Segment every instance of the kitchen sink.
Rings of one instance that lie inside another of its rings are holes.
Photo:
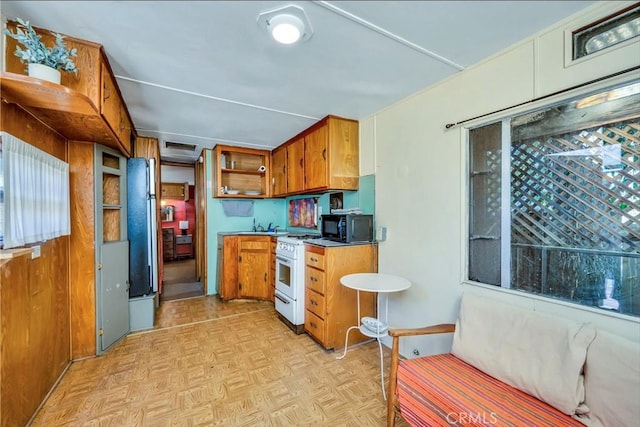
[[[288,232],[283,232],[277,231],[279,232],[258,231],[241,231],[234,234],[243,235],[255,235],[276,236],[283,236],[288,234]]]

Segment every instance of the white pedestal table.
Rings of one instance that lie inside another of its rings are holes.
[[[343,286],[353,289],[357,291],[357,317],[359,324],[349,327],[346,332],[344,353],[336,359],[341,359],[346,356],[347,350],[348,337],[351,330],[358,329],[363,335],[373,338],[377,340],[380,352],[380,360],[381,382],[383,396],[386,401],[386,395],[384,383],[383,356],[382,347],[380,339],[388,335],[388,298],[386,298],[386,304],[384,321],[380,317],[380,294],[397,292],[405,290],[411,286],[411,282],[404,278],[394,275],[382,273],[356,273],[343,276],[340,281]],[[377,318],[365,317],[361,317],[360,296],[360,291],[377,293]]]

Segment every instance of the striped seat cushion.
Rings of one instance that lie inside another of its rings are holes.
[[[478,426],[547,426],[551,427],[566,426],[583,426],[580,422],[564,414],[545,403],[488,375],[450,354],[443,354],[400,361],[398,369],[397,394],[398,401],[403,418],[412,425],[429,427],[457,425]]]

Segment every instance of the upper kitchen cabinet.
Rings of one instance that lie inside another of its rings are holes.
[[[288,195],[298,193],[304,191],[304,181],[305,177],[304,170],[304,148],[305,140],[303,136],[291,142],[283,145],[273,150],[272,155],[272,196],[277,197],[283,197]]]
[[[214,185],[213,193],[215,197],[248,198],[266,198],[270,196],[271,190],[269,183],[271,174],[270,167],[271,156],[269,151],[238,147],[218,145],[214,148]]]
[[[287,146],[287,159],[286,163],[287,169],[287,193],[297,193],[303,191],[305,188],[305,159],[304,155],[305,149],[305,138],[299,138]]]
[[[272,196],[276,197],[287,196],[287,146],[282,146],[273,150],[271,154],[272,174]]]
[[[305,137],[305,191],[328,190],[357,190],[359,178],[359,126],[358,121],[329,116],[311,128],[310,132]]]
[[[187,201],[189,200],[189,186],[188,182],[180,183],[173,183],[163,182],[161,185],[161,199],[177,199]]]
[[[73,140],[99,143],[117,150],[129,158],[132,150],[132,140],[135,136],[132,122],[112,72],[102,45],[71,37],[65,35],[65,42],[68,47],[77,49],[77,56],[73,59],[79,71],[77,75],[63,72],[60,85],[34,78],[25,75],[25,66],[13,53],[18,42],[12,38],[6,37],[5,62],[7,71],[0,74],[2,98],[8,102],[17,104],[68,139]],[[36,28],[46,46],[55,44],[55,38],[50,31]],[[6,26],[15,33],[16,22],[10,21]]]
[[[272,182],[273,196],[283,196],[333,190],[357,190],[359,178],[359,126],[357,121],[333,116],[327,116],[316,124],[297,135],[277,148],[272,153],[272,160],[274,164],[274,173]]]

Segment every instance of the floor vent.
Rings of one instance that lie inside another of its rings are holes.
[[[166,141],[165,143],[165,147],[167,148],[183,150],[191,151],[195,151],[196,147],[196,145]]]

